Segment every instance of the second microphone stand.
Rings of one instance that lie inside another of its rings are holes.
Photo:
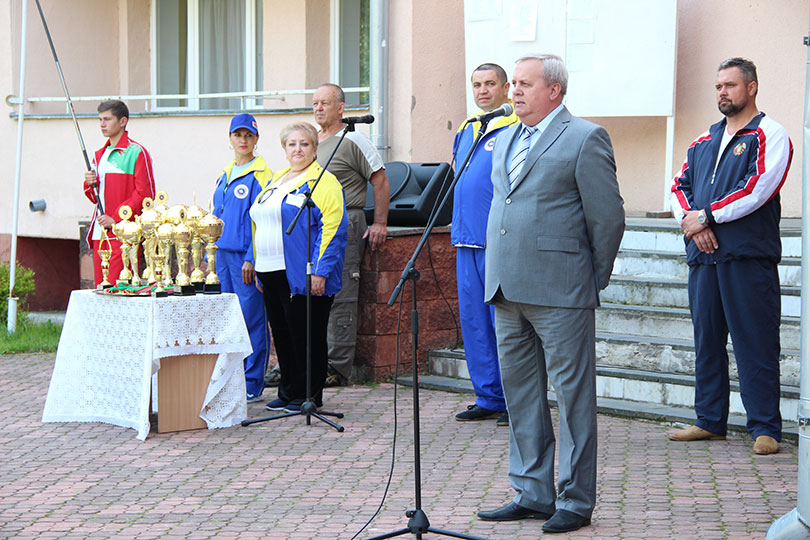
[[[415,268],[415,262],[427,241],[439,214],[447,202],[473,153],[486,131],[488,120],[483,120],[476,138],[462,164],[457,170],[455,177],[441,202],[432,214],[413,254],[402,273],[401,277],[388,302],[389,307],[393,305],[400,293],[405,282],[410,281],[412,285],[412,304],[411,317],[413,392],[413,416],[415,499],[416,509],[406,510],[405,515],[409,518],[407,527],[367,539],[370,540],[380,540],[406,534],[414,534],[417,540],[421,540],[424,533],[433,533],[446,536],[470,540],[488,540],[484,538],[457,532],[439,529],[431,526],[427,516],[422,508],[421,477],[420,426],[418,355],[418,333],[419,333],[416,284],[419,279],[419,273]]]

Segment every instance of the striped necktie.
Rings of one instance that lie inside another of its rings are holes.
[[[520,138],[518,142],[517,151],[512,159],[510,164],[508,176],[510,183],[510,188],[512,187],[520,174],[527,157],[530,148],[531,136],[537,131],[537,127],[524,126]]]

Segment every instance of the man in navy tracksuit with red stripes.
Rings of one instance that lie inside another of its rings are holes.
[[[781,211],[779,193],[789,169],[793,151],[792,144],[784,128],[756,108],[758,84],[755,64],[742,58],[730,58],[719,66],[716,87],[718,107],[725,117],[692,143],[681,171],[672,183],[671,207],[684,232],[689,273],[688,287],[695,342],[695,407],[697,419],[695,425],[669,434],[670,439],[678,441],[725,439],[729,406],[729,387],[727,341],[730,332],[736,358],[742,399],[747,415],[747,429],[755,441],[753,449],[756,454],[778,453],[782,424],[779,408],[780,379],[779,375],[781,304],[777,265],[781,257],[779,225]]]

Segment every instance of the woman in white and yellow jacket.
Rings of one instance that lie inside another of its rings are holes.
[[[311,261],[311,359],[312,363],[311,390],[314,403],[319,408],[322,404],[322,392],[327,370],[328,352],[326,336],[330,310],[335,294],[340,290],[346,240],[347,220],[342,187],[333,174],[324,171],[318,186],[313,190],[314,183],[324,169],[315,161],[318,142],[317,132],[310,123],[297,123],[284,127],[280,139],[290,166],[276,172],[272,180],[256,198],[250,210],[253,229],[253,245],[256,276],[262,287],[265,305],[275,345],[281,376],[277,398],[266,405],[269,410],[298,410],[306,397],[306,326],[307,260]],[[304,193],[312,190],[313,207],[305,210],[290,235],[284,233],[306,199]]]

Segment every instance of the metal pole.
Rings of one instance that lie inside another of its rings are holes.
[[[14,295],[14,291],[16,276],[16,260],[18,227],[21,171],[23,132],[25,88],[26,54],[27,30],[27,0],[22,0],[20,69],[19,92],[21,103],[18,110],[17,142],[14,187],[14,193],[12,201],[12,223],[11,246],[9,268],[9,288],[7,318],[7,329],[9,333],[16,333],[17,308],[18,300]]]
[[[85,145],[74,110],[73,103],[70,97],[63,73],[44,14],[39,0],[35,0],[44,29],[49,43],[52,54],[67,103],[68,109],[71,115],[86,166],[87,171],[91,171],[92,169]],[[103,204],[100,198],[97,183],[92,188],[96,198],[96,203],[100,215],[104,214]]]
[[[388,0],[376,0],[369,3],[370,35],[370,79],[369,83],[370,91],[370,112],[376,117],[376,122],[371,127],[371,139],[380,153],[384,163],[388,161],[387,120],[387,109],[388,99],[387,95],[388,67]]]
[[[810,540],[810,326],[810,256],[810,158],[808,154],[810,150],[810,49],[808,49],[806,68],[804,117],[803,127],[802,192],[802,256],[801,279],[801,326],[800,349],[801,356],[800,393],[798,412],[798,426],[799,441],[797,507],[773,522],[766,536],[766,540]],[[804,36],[804,46],[810,46],[810,36]]]

